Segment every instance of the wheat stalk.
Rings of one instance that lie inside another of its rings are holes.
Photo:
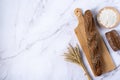
[[[76,47],[72,47],[71,43],[70,45],[69,43],[68,52],[69,53],[64,53],[65,59],[67,61],[75,63],[81,66],[85,72],[87,76],[88,80],[92,80],[92,79],[87,70],[83,62],[82,56],[80,52],[79,46],[77,44]]]

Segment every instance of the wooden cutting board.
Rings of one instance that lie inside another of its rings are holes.
[[[79,41],[84,53],[85,54],[89,64],[95,76],[96,76],[95,73],[94,69],[93,71],[93,66],[91,62],[90,52],[89,52],[87,44],[87,40],[85,30],[84,18],[83,17],[82,12],[78,7],[75,11],[75,15],[77,16],[79,24],[78,22],[78,24],[77,28],[75,30],[76,35]],[[101,38],[100,38],[103,50],[102,56],[103,58],[104,64],[104,68],[103,73],[104,73],[114,70],[116,66],[115,65],[110,55],[108,50],[107,49],[107,48],[101,36],[100,35],[99,33],[99,35]]]

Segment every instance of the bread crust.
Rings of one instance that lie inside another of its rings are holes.
[[[105,34],[108,41],[111,47],[114,51],[116,51],[120,50],[120,36],[116,30],[111,30],[113,31],[108,32]]]
[[[93,17],[92,12],[89,10],[87,10],[84,15],[85,25],[85,30],[87,38],[87,43],[89,51],[90,51],[91,59],[93,67],[94,70],[96,75],[98,76],[102,74],[103,70],[103,65],[102,50],[101,43],[99,35],[97,31],[95,23]]]

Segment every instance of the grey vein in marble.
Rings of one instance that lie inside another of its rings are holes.
[[[87,79],[83,70],[77,65],[64,61],[63,53],[67,50],[67,47],[69,43],[75,44],[79,42],[78,41],[75,35],[74,30],[78,24],[76,16],[74,14],[74,9],[79,7],[79,8],[83,9],[83,12],[88,9],[92,9],[94,16],[99,8],[103,5],[108,4],[113,6],[120,10],[120,2],[117,0],[104,0],[100,1],[96,0],[89,1],[89,0],[39,0],[1,0],[0,3],[0,13],[1,11],[0,20],[0,39],[1,37],[0,44],[0,80],[87,80]],[[111,55],[116,66],[117,66],[116,69],[110,72],[97,77],[94,76],[86,59],[85,55],[83,55],[84,60],[87,67],[90,73],[93,78],[93,80],[119,80],[120,76],[119,77],[120,71],[120,60],[119,51],[117,52],[112,51],[108,43],[105,38],[104,33],[108,31],[110,30],[108,30],[100,29],[101,34],[103,37],[109,49]],[[119,33],[120,31],[120,30],[119,26],[115,28]]]

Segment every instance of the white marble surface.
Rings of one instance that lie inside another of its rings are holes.
[[[0,0],[0,80],[87,80],[87,79],[84,72],[78,65],[64,61],[63,53],[67,51],[68,44],[70,43],[74,46],[78,41],[75,35],[74,30],[76,28],[77,24],[77,19],[74,14],[74,9],[78,7],[82,9],[84,11],[88,9],[92,10],[95,16],[98,9],[102,6],[110,5],[116,7],[120,12],[120,1],[118,0]],[[106,42],[111,55],[117,67],[115,70],[108,73],[104,74],[99,77],[94,77],[93,73],[92,73],[87,61],[85,55],[83,56],[85,61],[85,63],[93,79],[94,80],[119,80],[120,78],[120,57],[119,52],[115,52],[111,49],[106,40],[104,34],[106,32],[110,30],[101,28],[99,30],[101,33],[105,41]],[[113,29],[117,29],[120,33],[120,25]]]

